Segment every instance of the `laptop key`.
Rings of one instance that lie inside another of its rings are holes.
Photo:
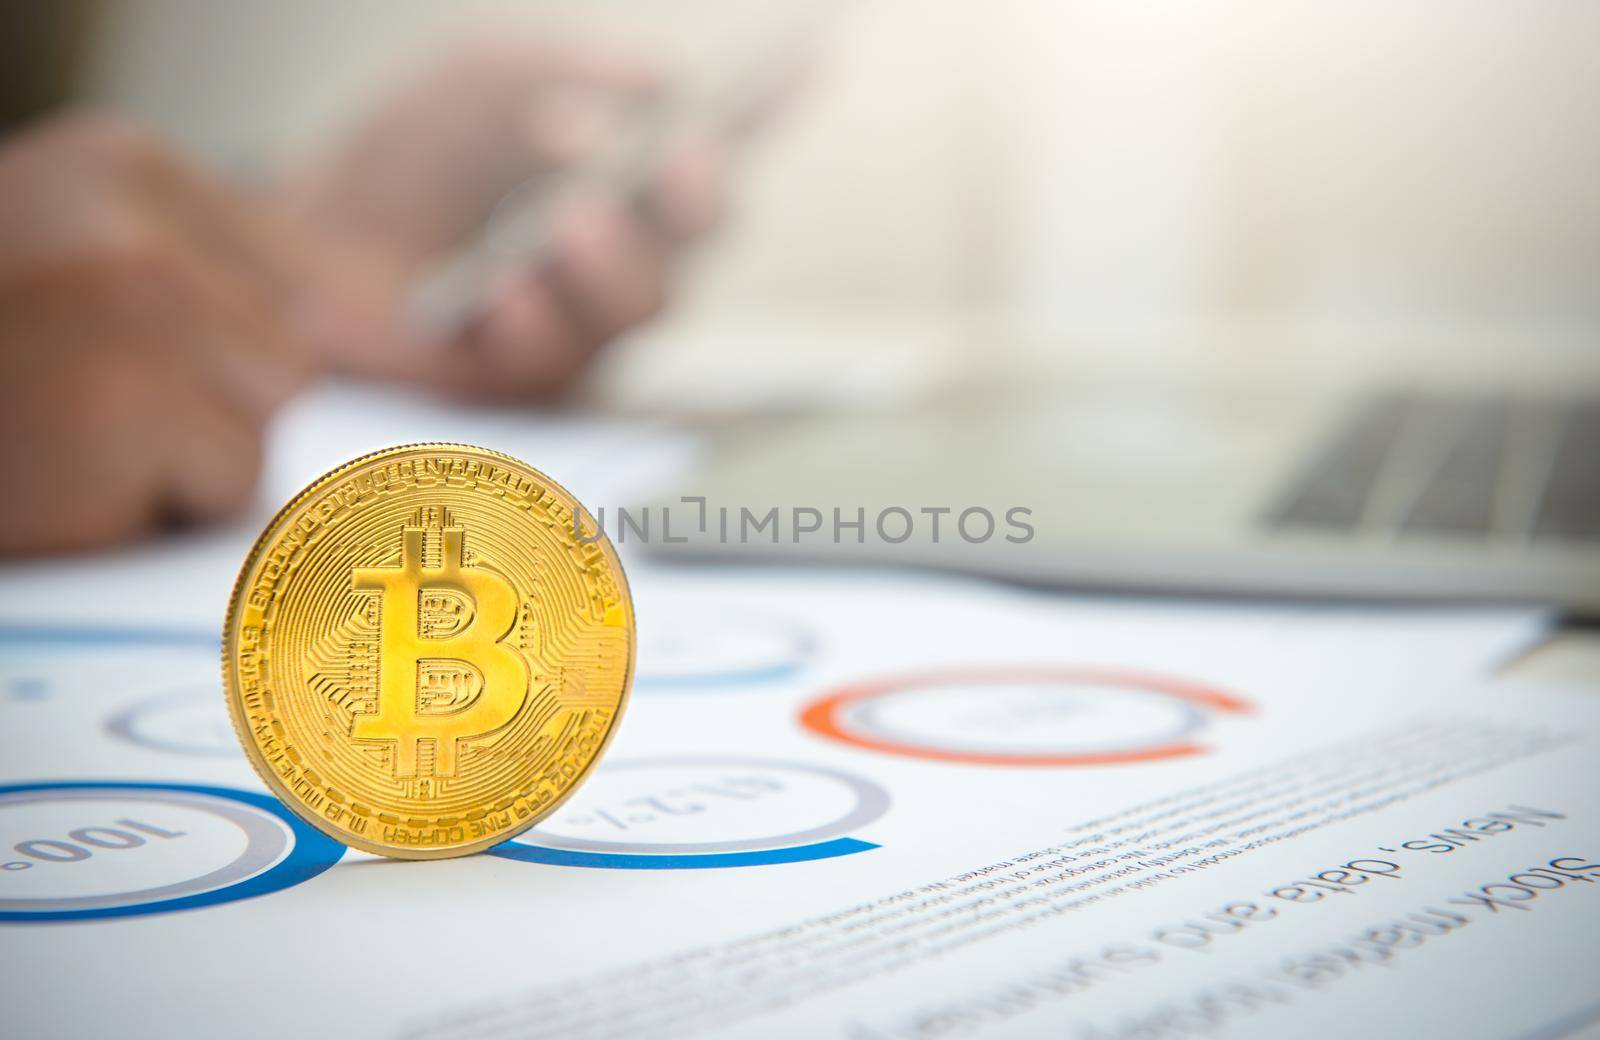
[[[1535,540],[1600,541],[1600,400],[1589,399],[1575,403],[1571,408],[1551,466],[1532,532]]]
[[[1403,534],[1444,535],[1488,535],[1494,526],[1495,498],[1509,423],[1509,401],[1486,401],[1472,404],[1459,433],[1416,496],[1400,525]]]
[[[1314,457],[1311,464],[1297,476],[1286,494],[1262,518],[1267,525],[1337,531],[1353,530],[1361,524],[1373,487],[1404,425],[1412,401],[1404,395],[1382,395],[1366,403],[1325,448]]]

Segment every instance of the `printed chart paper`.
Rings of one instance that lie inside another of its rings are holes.
[[[17,1035],[666,1036],[1186,1036],[1213,1030],[1341,1036],[1423,1018],[1462,1036],[1512,1037],[1586,1011],[1600,837],[1593,773],[1596,703],[1576,694],[1481,681],[1540,630],[1533,613],[1232,607],[1045,595],[945,577],[635,569],[631,571],[640,619],[639,678],[617,741],[594,778],[552,818],[488,855],[408,864],[348,852],[271,800],[242,757],[222,706],[214,627],[152,615],[133,625],[68,614],[0,616],[0,933],[7,1004]]]

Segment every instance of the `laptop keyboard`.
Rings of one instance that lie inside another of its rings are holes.
[[[1600,542],[1600,399],[1567,400],[1479,399],[1395,393],[1370,398],[1316,454],[1263,517],[1268,526],[1357,535],[1478,537],[1510,541]]]

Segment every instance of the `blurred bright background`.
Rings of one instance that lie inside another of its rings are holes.
[[[1035,352],[1141,365],[1199,357],[1232,365],[1337,365],[1354,352],[1395,361],[1446,354],[1465,367],[1483,352],[1517,349],[1528,361],[1593,345],[1600,323],[1600,5],[1553,0],[1396,3],[1230,0],[1202,3],[860,0],[825,18],[815,74],[798,105],[749,151],[727,231],[706,250],[669,320],[617,354],[604,379],[673,382],[668,372],[784,370],[836,356],[887,378],[981,343],[985,364]],[[454,3],[292,0],[219,6],[176,0],[107,0],[94,8],[80,94],[132,111],[225,167],[256,170],[306,151],[394,70],[447,38],[512,22],[555,32],[610,34],[661,54],[687,77],[723,75],[795,18],[797,5],[728,0]]]
[[[1381,553],[1424,500],[1441,502],[1434,559],[1518,571],[1533,540],[1545,575],[1532,585],[1480,574],[1473,592],[1599,606],[1575,568],[1598,566],[1600,392],[1600,5],[1557,0],[1111,2],[1107,0],[828,0],[535,0],[531,2],[68,0],[57,6],[22,7],[14,78],[62,101],[125,112],[247,185],[282,183],[437,56],[470,39],[546,35],[554,48],[611,42],[652,57],[690,95],[735,87],[803,41],[813,60],[793,102],[734,150],[728,219],[680,271],[668,309],[607,350],[580,398],[591,419],[697,428],[695,464],[673,479],[755,502],[792,495],[832,504],[882,494],[912,502],[940,492],[950,470],[973,495],[983,474],[1009,502],[1023,495],[1065,526],[1039,559],[1089,554],[1146,523],[1192,539],[1255,529],[1295,496],[1334,495],[1342,519],[1311,524],[1312,533]],[[376,413],[394,416],[399,440],[417,436],[428,402],[379,394],[360,412],[337,386],[276,424],[276,435],[323,448],[374,437]],[[1380,554],[1360,590],[1438,590]],[[1377,390],[1415,393],[1389,426],[1349,406]],[[364,168],[339,205],[353,210],[395,161]],[[1131,556],[1166,581],[1178,566],[1141,545]],[[522,407],[459,413],[474,420],[537,421]],[[822,422],[763,441],[756,430],[806,416]],[[943,407],[969,401],[971,429],[952,425]],[[342,442],[306,414],[337,418]],[[1344,575],[1346,557],[1334,555],[1322,573]],[[1229,556],[1201,584],[1235,571]],[[1369,441],[1328,439],[1345,427]]]

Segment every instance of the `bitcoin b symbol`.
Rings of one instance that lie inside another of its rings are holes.
[[[443,527],[440,565],[433,569],[423,564],[424,528],[408,525],[403,531],[400,567],[355,569],[352,581],[355,590],[380,592],[378,701],[376,713],[356,716],[351,733],[355,739],[392,742],[395,777],[416,777],[420,741],[433,742],[435,776],[455,776],[460,740],[485,737],[509,724],[525,702],[529,684],[528,664],[518,651],[504,642],[518,618],[517,592],[505,578],[485,568],[463,565],[463,528]],[[449,615],[443,623],[435,616],[442,608]]]

